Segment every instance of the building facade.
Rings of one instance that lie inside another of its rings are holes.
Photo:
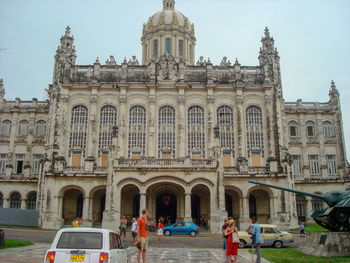
[[[68,26],[56,52],[52,84],[48,85],[48,101],[22,101],[18,98],[14,101],[6,100],[4,85],[1,80],[0,99],[1,126],[0,135],[0,207],[28,209],[38,209],[40,213],[39,225],[47,229],[57,229],[71,222],[77,216],[82,218],[85,226],[100,226],[117,229],[121,216],[136,217],[143,208],[149,208],[150,223],[155,223],[159,217],[166,217],[169,221],[188,220],[205,223],[211,232],[218,232],[225,216],[234,216],[242,229],[248,225],[250,216],[257,216],[260,222],[273,223],[285,228],[295,226],[298,220],[307,220],[310,212],[325,205],[320,201],[248,183],[248,179],[315,193],[325,193],[331,190],[344,190],[350,186],[349,171],[347,165],[339,93],[332,81],[328,102],[284,102],[282,90],[279,55],[267,27],[263,34],[258,66],[243,66],[236,60],[233,65],[225,56],[219,66],[201,58],[195,63],[195,39],[194,25],[181,13],[175,10],[175,0],[163,0],[163,9],[149,18],[142,31],[142,64],[134,57],[118,64],[112,55],[103,65],[98,59],[91,65],[77,65],[74,41]]]

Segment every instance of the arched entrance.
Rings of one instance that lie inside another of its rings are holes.
[[[69,189],[64,193],[63,198],[62,216],[64,220],[64,224],[71,224],[75,217],[79,217],[82,218],[83,212],[83,194],[80,190],[76,189]]]
[[[92,196],[93,202],[93,207],[92,212],[93,212],[92,216],[93,224],[95,225],[99,225],[102,223],[103,217],[103,211],[105,210],[106,190],[104,186],[102,189],[99,189],[93,192]]]
[[[242,199],[241,194],[241,192],[237,189],[235,187],[231,186],[232,187],[225,187],[225,206],[228,217],[233,217],[237,222],[237,226],[239,221],[240,215],[240,200]]]
[[[192,220],[199,226],[203,227],[207,229],[209,227],[210,217],[210,191],[206,185],[199,184],[194,187],[193,186],[192,193],[191,203],[192,215]]]
[[[306,220],[306,201],[305,196],[297,194],[296,195],[296,201],[297,211],[298,221],[301,222],[305,222]]]
[[[156,183],[152,185],[147,188],[147,206],[149,209],[149,221],[155,224],[158,222],[159,218],[163,217],[165,225],[171,224],[177,222],[175,221],[183,220],[184,216],[184,191],[183,187],[177,184],[167,181],[169,182]]]
[[[270,218],[270,202],[269,193],[266,191],[262,189],[254,189],[249,195],[249,209],[250,217],[257,217],[260,223],[268,223],[268,222]]]
[[[158,221],[160,217],[164,218],[165,225],[166,224],[172,224],[176,222],[177,216],[177,199],[176,195],[172,194],[166,192],[166,193],[161,194],[157,197],[156,202],[156,220]]]
[[[125,215],[128,220],[129,223],[133,217],[139,217],[140,198],[139,195],[140,194],[139,189],[137,186],[131,184],[123,187],[121,191],[121,217]]]

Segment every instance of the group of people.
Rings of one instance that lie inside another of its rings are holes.
[[[224,220],[224,223],[222,227],[223,247],[225,249],[226,261],[228,263],[237,263],[238,252],[238,248],[240,243],[240,241],[237,228],[235,224],[235,219],[234,221],[232,217],[228,217],[230,218]],[[255,248],[256,250],[257,258],[256,263],[260,263],[261,261],[260,246],[261,242],[260,231],[260,227],[255,216],[251,220],[253,225],[251,231],[247,233],[251,234],[251,243],[253,247],[253,253]],[[233,257],[233,262],[232,260]]]

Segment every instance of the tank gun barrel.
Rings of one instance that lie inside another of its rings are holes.
[[[330,206],[334,205],[333,204],[333,202],[323,195],[317,194],[301,191],[296,190],[283,187],[272,185],[264,183],[262,183],[252,180],[250,180],[247,182],[259,185],[261,185],[277,189],[285,191],[292,192],[297,194],[304,195],[316,198],[324,201]]]

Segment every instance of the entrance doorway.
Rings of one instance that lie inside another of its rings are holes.
[[[167,193],[158,196],[156,200],[156,222],[158,222],[159,218],[163,217],[164,219],[164,224],[166,225],[175,223],[177,218],[177,199],[175,195]]]
[[[191,195],[191,216],[193,221],[199,226],[201,222],[200,221],[200,215],[201,217],[200,210],[200,197],[197,195]]]

